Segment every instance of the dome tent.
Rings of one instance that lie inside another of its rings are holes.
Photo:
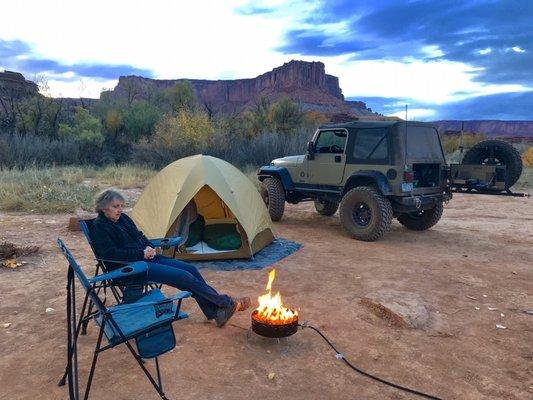
[[[186,253],[176,253],[176,258],[186,260],[216,259],[249,258],[274,240],[274,235],[271,220],[263,200],[251,181],[239,170],[229,163],[215,157],[196,155],[178,160],[165,167],[149,182],[133,209],[131,217],[148,238],[173,236],[177,218],[191,200],[195,201],[198,213],[204,217],[206,226],[216,224],[233,224],[243,240],[241,247],[230,251],[214,251],[202,245]],[[172,250],[165,254],[172,255]]]

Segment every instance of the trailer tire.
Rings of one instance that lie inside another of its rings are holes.
[[[316,211],[320,214],[326,216],[331,216],[335,214],[338,209],[339,205],[339,203],[338,202],[323,200],[315,200],[314,203]]]
[[[485,140],[478,143],[468,150],[463,157],[462,164],[487,165],[505,165],[507,173],[507,187],[510,187],[517,182],[521,175],[523,167],[522,159],[518,151],[509,143],[499,140]]]
[[[284,212],[285,202],[285,191],[283,185],[279,179],[273,178],[266,178],[262,183],[260,192],[263,199],[267,207],[270,216],[273,221],[280,221],[282,217]]]
[[[390,201],[373,188],[369,187],[355,187],[349,191],[344,195],[340,204],[339,211],[341,223],[345,230],[349,233],[356,239],[364,241],[375,241],[382,237],[391,227],[393,211]]]
[[[426,230],[438,223],[442,216],[443,212],[443,202],[438,202],[434,208],[427,210],[423,210],[416,212],[399,214],[398,220],[402,225],[411,230],[422,231]]]

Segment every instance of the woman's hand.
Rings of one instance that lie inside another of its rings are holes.
[[[151,247],[147,246],[144,250],[144,259],[149,260],[153,259],[155,257],[156,253],[155,249]]]

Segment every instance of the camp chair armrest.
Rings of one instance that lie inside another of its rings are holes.
[[[134,303],[122,304],[117,305],[112,307],[107,310],[111,314],[115,312],[123,310],[136,308],[141,307],[145,307],[163,304],[167,303],[181,300],[190,297],[193,293],[186,291],[180,291],[163,299],[155,301],[138,301]]]
[[[106,262],[118,264],[122,264],[126,265],[131,263],[131,261],[112,260],[109,259],[96,258],[95,257],[96,261],[103,262],[105,263]]]
[[[183,242],[183,238],[178,236],[179,237],[167,238],[162,238],[154,239],[150,240],[152,247],[160,247],[164,249],[165,249],[178,246]]]
[[[148,267],[148,263],[141,261],[137,262],[131,263],[125,266],[107,273],[97,275],[88,280],[91,284],[103,281],[123,278],[140,274],[146,274]]]

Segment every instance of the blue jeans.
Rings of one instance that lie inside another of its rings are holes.
[[[197,302],[202,311],[209,320],[215,318],[218,309],[229,307],[233,302],[230,296],[218,293],[215,289],[208,285],[196,267],[190,264],[171,258],[159,255],[157,255],[151,260],[144,260],[148,263],[147,280],[153,282],[160,283],[172,286],[178,289],[191,292],[193,297]]]

